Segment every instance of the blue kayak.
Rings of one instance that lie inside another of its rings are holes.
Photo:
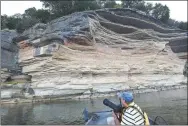
[[[113,115],[112,112],[118,113],[116,112],[121,112],[122,108],[121,102],[117,105],[110,101],[111,100],[105,99],[103,101],[104,106],[105,105],[112,109],[107,111],[91,112],[87,112],[89,111],[85,108],[83,112],[85,123],[87,125],[115,125],[114,123],[114,119],[112,115]],[[150,125],[167,125],[166,121],[161,117],[159,116],[157,116],[154,120],[149,117],[149,121]]]
[[[84,109],[83,113],[85,122],[86,122],[85,125],[108,125],[108,123],[107,119],[110,117],[112,117],[112,110],[106,111],[102,111],[89,113],[87,110],[88,109]],[[161,125],[159,124],[150,118],[149,119],[150,125]]]

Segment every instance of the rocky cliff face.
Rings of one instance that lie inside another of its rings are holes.
[[[7,30],[2,30],[1,33],[1,69],[2,67],[1,72],[1,82],[3,82],[9,77],[14,73],[12,72],[17,72],[19,71],[18,58],[18,49],[19,49],[17,45],[16,44],[12,42],[12,39],[18,35],[15,30],[9,30],[5,29]]]
[[[32,80],[31,87],[34,91],[35,96],[43,96],[45,97],[75,94],[79,95],[87,91],[100,92],[111,91],[115,89],[126,89],[153,86],[172,85],[179,84],[186,81],[186,80],[182,74],[184,64],[184,60],[180,60],[172,51],[168,43],[171,40],[175,40],[179,37],[183,37],[187,35],[185,32],[178,29],[170,29],[156,23],[155,21],[144,18],[138,18],[126,15],[127,9],[104,9],[106,10],[101,10],[81,12],[74,13],[70,15],[62,17],[52,21],[47,24],[38,24],[32,28],[24,32],[21,36],[14,39],[19,44],[19,63],[22,68],[22,72],[32,76]]]

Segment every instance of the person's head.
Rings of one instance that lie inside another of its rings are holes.
[[[119,93],[118,95],[121,100],[121,102],[122,106],[127,108],[129,104],[133,102],[134,98],[133,99],[133,94],[130,92],[121,92],[123,93]]]

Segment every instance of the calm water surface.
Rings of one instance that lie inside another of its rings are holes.
[[[104,106],[102,102],[104,98],[98,98],[93,100],[67,101],[61,101],[48,103],[28,104],[6,105],[2,105],[0,110],[1,114],[1,124],[6,125],[34,125],[57,125],[70,124],[74,125],[84,124],[84,121],[82,117],[82,112],[85,107],[90,111],[110,110],[108,107]],[[187,89],[179,89],[177,90],[165,91],[149,93],[145,94],[139,94],[135,95],[135,101],[143,110],[147,112],[149,116],[153,118],[157,116],[161,116],[170,124],[187,124]],[[118,102],[117,97],[108,97],[113,102]]]

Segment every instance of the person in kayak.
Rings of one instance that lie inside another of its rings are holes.
[[[120,98],[121,102],[123,108],[121,113],[113,113],[114,120],[116,125],[149,125],[148,117],[147,117],[146,113],[144,113],[138,105],[134,103],[134,101],[133,94],[130,92],[122,92],[124,93],[119,93],[118,96]]]

